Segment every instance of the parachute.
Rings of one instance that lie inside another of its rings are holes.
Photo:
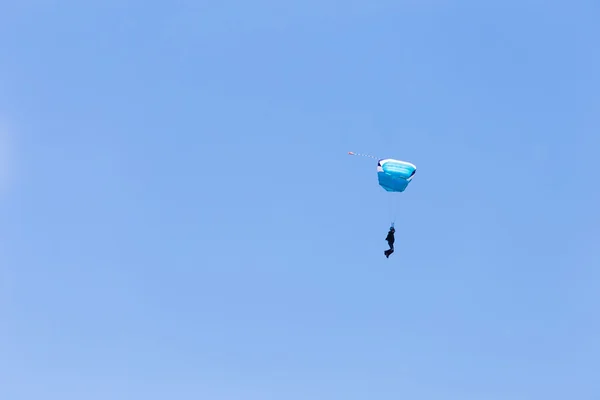
[[[378,160],[377,167],[377,173],[379,186],[387,192],[397,193],[401,193],[405,191],[412,180],[416,172],[416,166],[410,162],[389,158],[378,158],[373,156],[355,153],[353,152],[348,152],[349,155],[361,156],[376,159]],[[393,214],[393,220],[395,220],[397,204],[390,199],[390,208],[394,209],[389,211]],[[392,221],[392,226],[395,224]]]
[[[404,161],[392,159],[382,159],[378,161],[377,172],[379,185],[385,190],[389,192],[404,192],[407,187],[412,180],[416,172],[416,166],[411,163]]]
[[[378,183],[386,192],[404,192],[413,178],[416,172],[416,167],[413,163],[390,158],[383,159],[379,158],[377,166]],[[364,156],[362,157],[377,158],[373,156],[360,154],[352,152],[348,152],[349,155]]]

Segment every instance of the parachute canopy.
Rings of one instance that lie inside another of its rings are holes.
[[[379,159],[377,168],[379,185],[388,192],[403,192],[411,181],[416,171],[416,166],[408,162],[392,159]]]

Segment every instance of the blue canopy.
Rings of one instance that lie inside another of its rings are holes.
[[[416,171],[416,166],[408,162],[392,159],[380,159],[377,168],[379,185],[388,192],[402,192],[405,190],[412,179]]]

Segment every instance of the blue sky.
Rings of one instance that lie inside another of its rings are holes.
[[[482,1],[255,1],[251,2],[25,1],[0,4],[0,361],[0,399],[245,399],[380,399],[443,400],[596,399],[600,394],[599,246],[600,224],[598,176],[600,69],[598,2]],[[403,195],[392,197],[377,186],[374,161],[347,156],[348,150],[404,159],[418,165],[417,176]],[[390,204],[396,206],[397,251],[389,260],[384,257],[386,231],[391,221]]]

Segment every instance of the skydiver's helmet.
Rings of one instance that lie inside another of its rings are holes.
[[[393,227],[391,227],[390,230],[390,232],[395,232],[395,228]]]

